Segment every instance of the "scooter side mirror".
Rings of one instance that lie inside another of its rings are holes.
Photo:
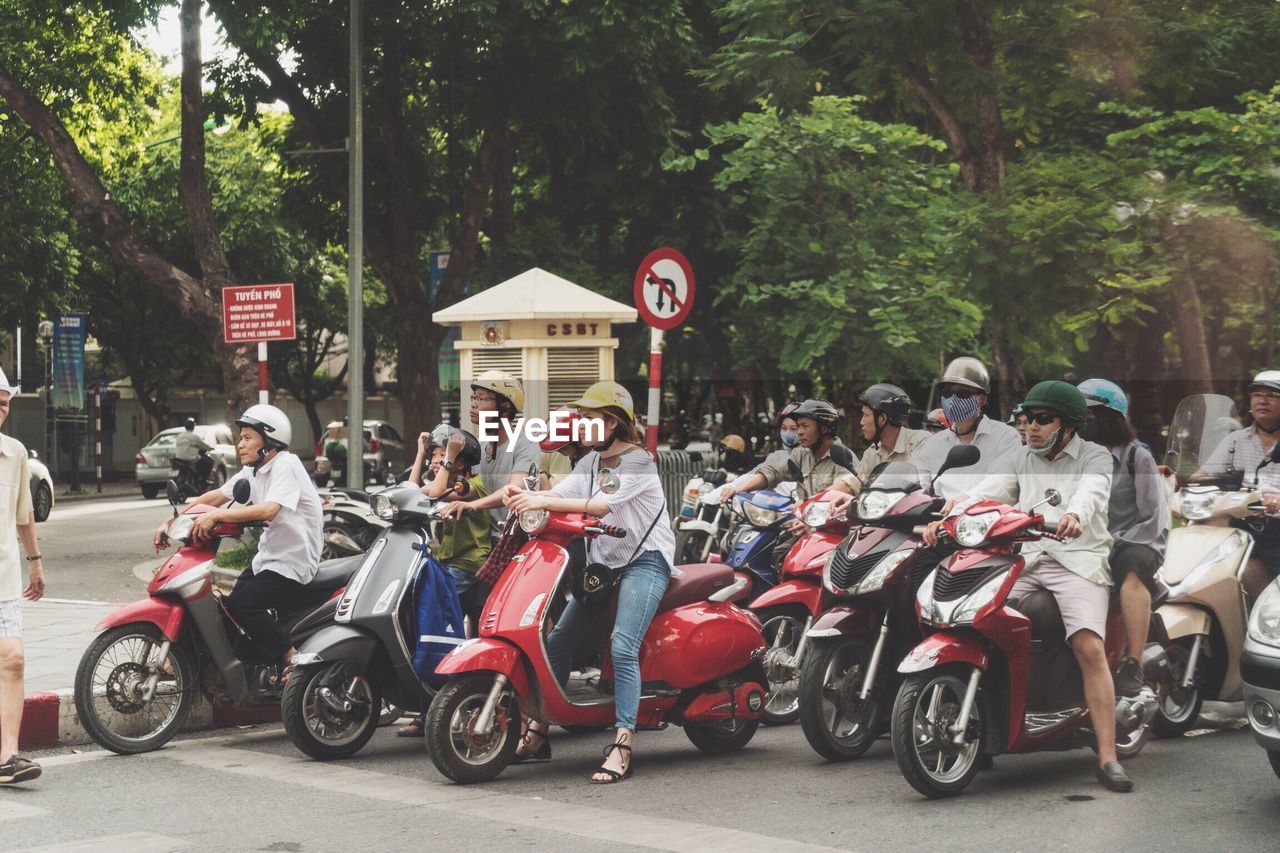
[[[241,479],[236,481],[233,487],[233,500],[238,503],[247,504],[250,498],[250,485],[247,479]]]
[[[971,467],[979,462],[981,457],[981,450],[972,444],[958,444],[951,447],[945,459],[930,483],[930,493],[936,493],[935,485],[938,479],[949,470]]]
[[[173,508],[175,517],[179,514],[177,507],[181,497],[180,490],[174,479],[168,479],[165,485],[165,494],[167,499]]]

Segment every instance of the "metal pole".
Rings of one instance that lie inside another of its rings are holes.
[[[22,328],[19,324],[16,328],[16,344],[15,385],[19,390],[20,394],[22,390],[23,369],[22,354]]]
[[[648,416],[646,432],[646,448],[652,456],[657,457],[658,434],[661,410],[661,377],[663,330],[651,327],[648,402]]]
[[[100,382],[94,381],[94,424],[95,448],[96,491],[100,494],[102,490],[102,424],[101,393]]]
[[[350,35],[349,58],[350,65],[349,132],[349,243],[348,281],[349,285],[348,368],[348,452],[347,469],[348,487],[355,489],[363,488],[363,296],[362,289],[363,251],[363,122],[361,61],[362,57],[362,0],[350,0]]]
[[[258,402],[265,405],[270,403],[268,377],[268,351],[267,342],[261,340],[257,345],[258,369],[259,398]]]

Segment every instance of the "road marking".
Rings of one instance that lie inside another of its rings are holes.
[[[140,498],[128,500],[93,502],[82,505],[63,508],[55,507],[47,520],[40,525],[41,528],[61,521],[127,510],[151,509],[158,514],[168,510],[167,504],[155,501],[147,501]]]
[[[54,604],[63,604],[93,606],[113,606],[112,602],[89,600],[55,598],[45,596],[38,600],[42,602]]]
[[[16,853],[96,853],[103,850],[127,850],[131,853],[163,853],[191,846],[189,841],[148,832],[136,832],[117,835],[100,837],[31,848],[23,848]]]
[[[0,821],[31,817],[48,813],[45,809],[30,805],[19,803],[7,798],[0,800]]]
[[[489,793],[475,786],[466,787],[393,775],[294,757],[283,757],[251,750],[222,748],[227,739],[184,741],[156,755],[192,766],[349,795],[420,808],[436,809],[452,814],[551,831],[611,843],[623,838],[627,844],[654,849],[695,853],[736,853],[744,849],[766,849],[772,851],[815,851],[832,849],[730,828],[637,814],[632,812],[505,794]]]

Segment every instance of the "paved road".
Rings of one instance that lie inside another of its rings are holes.
[[[49,519],[36,527],[45,561],[49,597],[97,601],[120,601],[138,598],[145,589],[145,583],[135,571],[139,564],[155,566],[157,557],[150,546],[151,534],[171,510],[163,500],[146,500],[134,497],[60,504],[56,505]]]
[[[339,765],[302,760],[278,727],[256,731],[181,740],[153,755],[122,758],[95,752],[46,757],[46,775],[23,790],[0,790],[0,849],[277,850],[544,849],[562,851],[656,849],[697,851],[837,848],[859,850],[1273,850],[1280,833],[1280,783],[1246,731],[1224,730],[1153,744],[1130,767],[1139,787],[1130,795],[1108,794],[1092,780],[1090,751],[1001,758],[961,798],[935,803],[918,797],[900,777],[886,739],[855,764],[825,764],[810,751],[797,727],[762,730],[746,751],[726,757],[702,756],[678,730],[641,734],[635,778],[617,787],[593,787],[585,781],[599,759],[602,735],[556,735],[552,763],[512,768],[488,786],[460,787],[443,782],[421,747],[382,729],[360,756]]]

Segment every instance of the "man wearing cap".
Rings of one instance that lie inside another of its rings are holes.
[[[27,451],[19,441],[7,435],[0,435],[0,784],[13,784],[37,778],[41,773],[40,764],[16,754],[24,704],[24,647],[22,639],[22,599],[36,601],[43,597],[45,589],[44,571],[37,543],[35,521],[30,491],[30,474]],[[8,417],[11,397],[19,390],[9,385],[6,376],[0,370],[0,425]],[[22,586],[22,568],[24,561],[28,568],[28,585]]]
[[[1280,575],[1280,520],[1275,516],[1280,515],[1280,464],[1262,465],[1280,438],[1280,371],[1268,370],[1257,374],[1249,386],[1249,412],[1252,422],[1250,426],[1231,432],[1210,455],[1198,473],[1221,474],[1230,471],[1243,472],[1245,485],[1256,487],[1263,493],[1263,501],[1267,514],[1261,529],[1255,528],[1256,518],[1241,526],[1254,537],[1254,549],[1241,581],[1252,602],[1272,580]]]
[[[936,481],[935,488],[938,494],[949,498],[972,489],[985,475],[1007,471],[1009,463],[1022,444],[1017,432],[1008,425],[984,416],[983,411],[987,403],[990,386],[989,372],[981,362],[972,357],[959,357],[949,363],[938,381],[942,410],[950,427],[932,435],[922,444],[912,462],[933,477],[942,466],[951,448],[959,444],[971,444],[978,448],[981,455],[977,463],[970,467],[951,469]]]
[[[1111,791],[1126,792],[1133,786],[1116,756],[1115,692],[1104,644],[1112,578],[1107,560],[1112,541],[1108,528],[1108,510],[1113,468],[1110,452],[1100,446],[1083,440],[1077,433],[1087,420],[1085,397],[1075,386],[1058,380],[1036,384],[1022,403],[1028,420],[1026,445],[1013,456],[1010,474],[995,473],[981,480],[969,495],[956,496],[943,511],[961,511],[976,500],[995,500],[1029,512],[1037,503],[1048,528],[1066,541],[1043,540],[1021,546],[1028,565],[1008,595],[1014,602],[1039,589],[1051,592],[1058,606],[1069,642],[1083,674],[1084,692],[1098,746],[1097,779]],[[1056,508],[1042,503],[1049,488],[1060,493],[1062,500]],[[924,539],[934,545],[940,521],[930,525]]]

